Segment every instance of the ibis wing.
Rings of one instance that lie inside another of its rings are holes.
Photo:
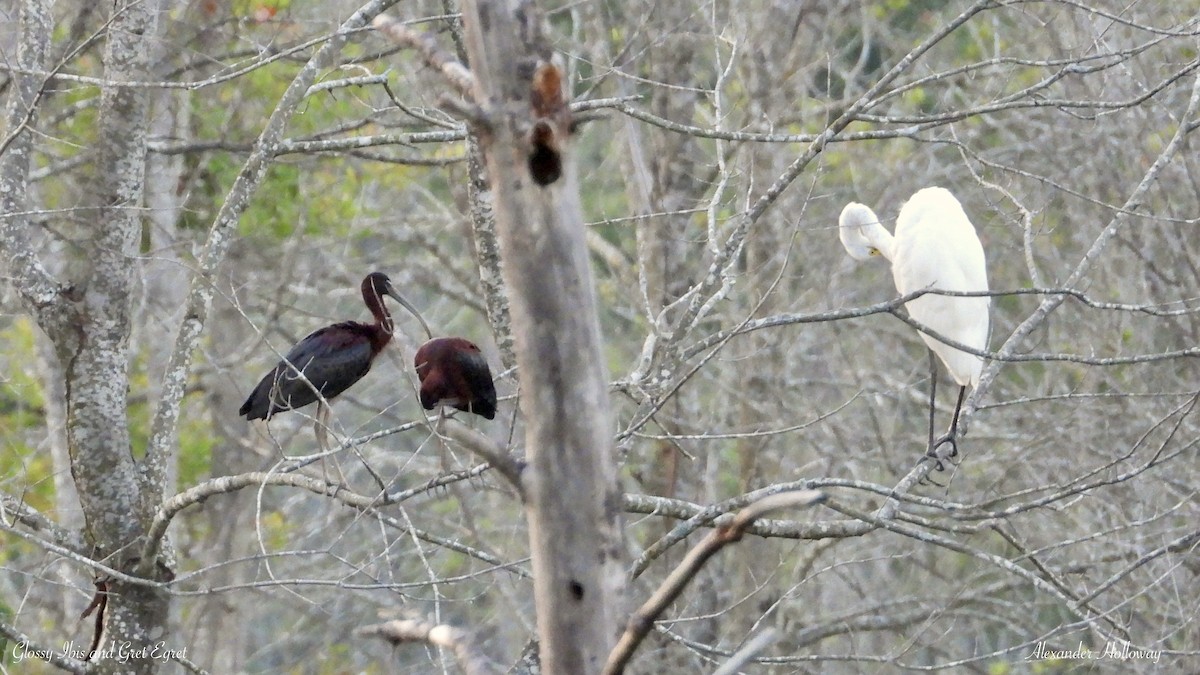
[[[496,411],[497,398],[494,384],[486,358],[478,351],[458,350],[457,357],[463,377],[472,395],[469,411],[489,419],[494,419]],[[456,406],[466,411],[466,407]]]
[[[317,392],[327,400],[337,396],[362,378],[370,369],[372,355],[370,342],[365,336],[352,330],[345,324],[336,324],[311,333],[293,347],[269,374],[264,377],[239,411],[249,419],[268,418],[277,412],[303,407],[318,400]],[[299,376],[297,371],[302,372],[307,382]]]

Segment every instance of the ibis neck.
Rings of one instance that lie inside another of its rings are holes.
[[[394,321],[381,296],[373,287],[368,286],[363,288],[363,296],[364,302],[375,319],[375,327],[389,339],[394,331]]]

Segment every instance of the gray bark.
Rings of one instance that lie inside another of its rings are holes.
[[[140,495],[137,466],[132,455],[127,411],[128,367],[131,305],[134,292],[134,258],[140,240],[150,100],[149,90],[124,86],[120,82],[147,80],[150,69],[150,43],[157,29],[158,2],[130,2],[114,5],[104,49],[105,77],[111,84],[102,88],[98,120],[99,140],[93,197],[97,224],[94,237],[87,245],[91,267],[81,281],[82,340],[51,333],[64,363],[68,395],[68,440],[73,474],[83,507],[88,536],[97,553],[119,569],[130,568],[133,545],[144,530],[148,514],[139,508]],[[164,590],[113,580],[109,584],[101,650],[122,644],[149,645],[164,637],[168,600]],[[128,661],[101,657],[97,664],[106,671],[153,672],[156,663],[146,655],[137,655]]]
[[[37,75],[17,74],[7,112],[9,148],[0,167],[4,213],[9,217],[1,233],[8,263],[22,299],[52,343],[63,370],[71,473],[83,508],[87,539],[99,559],[120,570],[129,567],[131,546],[143,530],[144,513],[138,513],[139,493],[127,419],[128,353],[133,264],[140,228],[149,99],[145,89],[120,86],[121,82],[144,81],[149,68],[148,45],[156,30],[157,4],[140,2],[114,6],[104,48],[105,80],[99,105],[95,179],[87,197],[95,215],[90,237],[80,242],[89,264],[74,283],[64,288],[51,279],[30,245],[35,224],[21,214],[28,212],[28,180],[36,105],[44,84]],[[112,580],[101,647],[122,643],[147,644],[162,638],[167,605],[165,593],[152,587]],[[23,9],[19,65],[29,73],[44,70],[53,25],[47,4],[31,0]],[[152,662],[136,657],[121,664],[101,659],[96,665],[102,670],[150,671]]]
[[[543,673],[598,673],[615,641],[621,597],[621,540],[607,388],[596,306],[575,172],[570,156],[564,158],[564,173],[557,181],[540,188],[529,174],[530,76],[535,60],[549,56],[540,40],[540,18],[529,3],[482,2],[464,2],[463,17],[470,60],[477,84],[476,101],[489,117],[489,129],[480,135],[491,181],[505,280],[508,287],[521,389],[520,407],[525,417],[528,465],[523,478],[535,581],[534,589]]]

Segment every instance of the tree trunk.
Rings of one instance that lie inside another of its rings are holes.
[[[139,238],[149,90],[112,84],[148,80],[148,45],[156,29],[157,3],[129,2],[114,6],[104,51],[106,85],[101,88],[93,187],[84,198],[95,223],[89,238],[79,243],[90,266],[69,286],[61,287],[34,256],[28,240],[35,225],[25,214],[36,105],[46,83],[36,73],[44,69],[53,25],[47,4],[34,0],[23,6],[20,63],[28,71],[16,77],[7,112],[9,153],[0,167],[5,213],[12,215],[2,233],[5,249],[12,252],[11,271],[25,303],[52,342],[64,374],[67,440],[72,474],[83,510],[88,543],[95,549],[96,559],[121,570],[130,568],[129,556],[149,520],[139,509],[138,471],[131,450],[127,413],[128,351],[133,264]],[[136,648],[162,639],[167,607],[166,594],[146,586],[109,581],[102,647],[128,643]],[[97,659],[100,671],[149,672],[155,667],[148,655],[139,659],[136,650],[131,659]]]
[[[607,386],[596,307],[574,167],[566,156],[568,133],[565,123],[554,129],[564,158],[561,177],[542,187],[531,174],[531,82],[536,64],[548,61],[550,52],[541,41],[540,16],[528,2],[467,1],[462,5],[469,57],[476,80],[476,101],[489,119],[479,135],[492,185],[505,280],[509,290],[516,356],[520,375],[521,409],[527,422],[526,441],[528,465],[522,480],[529,524],[542,669],[546,673],[598,673],[615,641],[619,621],[622,551]]]
[[[111,83],[102,88],[98,122],[100,139],[95,167],[96,236],[88,243],[91,269],[81,283],[82,319],[79,342],[53,335],[65,367],[68,386],[68,439],[73,473],[83,506],[89,542],[96,548],[97,558],[120,570],[132,569],[135,543],[148,526],[151,514],[141,512],[138,469],[132,455],[127,406],[130,315],[134,284],[132,257],[137,255],[140,240],[150,96],[149,90],[114,83],[149,80],[149,46],[157,25],[157,2],[120,2],[113,7],[104,50],[105,79]],[[168,604],[165,592],[112,579],[107,586],[108,597],[101,650],[129,642],[134,647],[150,645],[164,637]],[[150,673],[156,667],[152,658],[135,658],[123,663],[116,654],[96,658],[103,669]]]

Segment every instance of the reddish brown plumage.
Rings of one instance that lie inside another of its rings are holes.
[[[375,319],[374,323],[344,322],[325,327],[311,333],[292,348],[278,365],[262,379],[240,408],[239,414],[249,420],[267,419],[279,412],[305,406],[319,400],[318,393],[326,400],[336,397],[358,381],[368,372],[374,359],[392,338],[393,320],[382,300],[382,295],[390,295],[424,323],[416,310],[393,288],[387,276],[380,272],[375,272],[362,279],[361,290],[364,302]],[[308,383],[297,377],[297,371],[303,372]]]
[[[432,339],[419,348],[414,358],[414,365],[420,381],[420,399],[424,409],[431,410],[440,405],[446,405],[490,419],[494,418],[496,410],[496,393],[487,360],[476,345],[464,338],[449,337]]]

